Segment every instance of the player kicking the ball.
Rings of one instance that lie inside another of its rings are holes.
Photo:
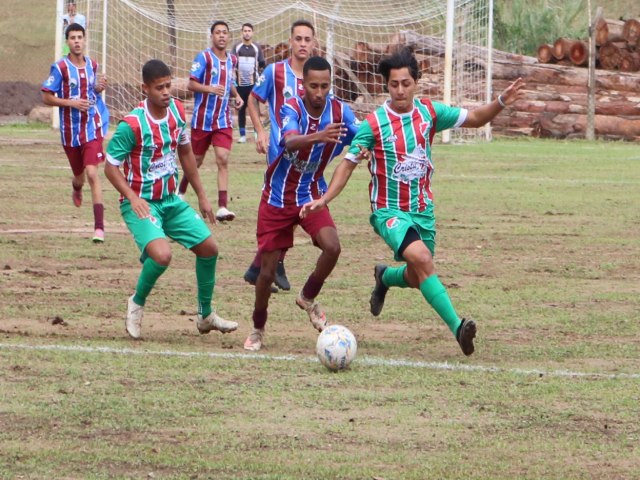
[[[143,91],[147,98],[122,120],[108,146],[105,174],[121,195],[121,214],[142,254],[143,265],[134,294],[129,298],[125,327],[130,336],[136,339],[140,337],[143,311],[146,299],[158,279],[168,267],[172,256],[168,236],[196,254],[195,266],[198,289],[198,316],[196,325],[201,335],[216,330],[226,333],[237,329],[237,323],[222,319],[212,310],[212,304],[218,249],[204,220],[188,203],[179,198],[176,192],[178,177],[177,155],[184,171],[197,196],[201,214],[215,224],[212,209],[201,182],[186,128],[184,106],[170,96],[171,72],[167,65],[159,60],[150,60],[142,67]],[[124,176],[119,168],[124,163]]]
[[[299,224],[311,237],[313,242],[321,251],[313,271],[296,299],[297,306],[306,311],[313,326],[321,332],[327,324],[325,314],[315,300],[336,264],[340,253],[340,244],[336,228],[327,208],[302,218],[299,216],[302,205],[320,197],[327,188],[323,173],[330,161],[341,153],[345,145],[349,145],[357,130],[357,121],[351,109],[345,104],[329,95],[331,84],[331,65],[322,57],[311,57],[304,63],[303,72],[304,98],[295,96],[285,102],[281,109],[282,127],[279,152],[274,161],[268,165],[258,212],[257,231],[258,251],[261,255],[261,264],[255,287],[255,303],[253,315],[254,330],[245,341],[244,349],[255,351],[261,349],[267,318],[267,308],[281,252],[294,246],[294,228]]]
[[[303,218],[319,213],[343,190],[353,171],[363,157],[368,159],[371,178],[369,189],[372,211],[370,222],[377,234],[381,236],[394,253],[395,260],[406,262],[400,267],[377,265],[374,270],[375,283],[370,302],[371,312],[375,317],[381,313],[388,288],[393,287],[419,289],[425,299],[445,322],[455,337],[465,355],[473,354],[477,326],[473,320],[459,318],[445,288],[436,274],[433,259],[436,233],[431,182],[433,167],[431,156],[431,143],[435,132],[457,127],[476,128],[487,123],[502,111],[504,107],[522,98],[524,82],[520,78],[511,84],[495,101],[469,111],[414,97],[419,76],[418,63],[410,49],[406,48],[382,60],[379,65],[379,73],[383,76],[391,99],[370,114],[362,124],[345,158],[335,170],[327,192],[320,198],[304,206],[301,213]]]

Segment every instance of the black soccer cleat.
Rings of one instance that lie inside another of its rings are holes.
[[[288,279],[286,273],[283,261],[279,261],[277,266],[275,278],[275,284],[281,289],[285,291],[289,291],[291,287]]]
[[[386,265],[378,264],[374,268],[375,285],[370,298],[370,310],[373,316],[378,316],[381,312],[384,305],[386,295],[389,288],[383,283],[382,278],[383,274],[387,267]]]
[[[245,273],[243,279],[248,283],[255,286],[257,279],[260,273],[260,267],[256,267],[251,265]],[[275,285],[271,285],[271,293],[278,293],[278,289]]]
[[[476,323],[472,320],[467,320],[463,318],[462,322],[457,331],[456,338],[463,352],[467,356],[471,356],[474,352],[474,345],[473,340],[476,336],[477,328]]]

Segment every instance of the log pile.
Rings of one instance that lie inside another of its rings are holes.
[[[606,70],[618,70],[624,72],[635,72],[640,71],[640,19],[629,19],[625,21],[606,19],[600,19],[595,25],[596,51],[597,67]],[[540,63],[555,63],[566,64],[570,63],[577,66],[588,66],[588,45],[586,41],[563,38],[558,38],[553,45],[547,44],[540,45],[537,50],[537,58]]]

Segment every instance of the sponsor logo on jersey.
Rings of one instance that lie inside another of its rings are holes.
[[[256,86],[260,86],[265,80],[265,76],[266,75],[262,74],[258,77],[256,84]]]
[[[395,143],[397,140],[397,136],[398,135],[394,134],[386,138],[385,142],[390,143]]]
[[[409,183],[414,180],[421,178],[426,175],[428,161],[425,150],[421,146],[417,146],[413,151],[400,157],[393,169],[392,178],[403,183]]]
[[[50,76],[49,76],[46,82],[46,85],[52,85],[55,80],[54,76],[52,75]]]
[[[69,81],[69,87],[72,89],[74,89],[78,87],[78,83],[76,79],[74,78],[70,78]]]
[[[289,116],[285,116],[282,120],[282,125],[284,126],[288,124],[290,120],[290,117]]]
[[[399,222],[397,217],[392,217],[386,221],[386,227],[389,229],[393,229],[399,225]]]
[[[216,77],[218,74],[218,69],[217,71],[216,67],[212,67],[211,72],[212,77]]]
[[[195,72],[199,70],[201,68],[201,64],[198,62],[194,62],[191,67],[191,72]]]
[[[288,99],[294,96],[293,90],[290,86],[286,86],[283,90],[282,93],[284,98],[287,99]]]

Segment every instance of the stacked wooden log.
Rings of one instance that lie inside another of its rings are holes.
[[[631,19],[624,21],[605,19],[600,19],[595,26],[597,67],[606,70],[617,70],[625,72],[633,72],[640,71],[640,19]],[[566,64],[570,63],[577,66],[588,66],[588,42],[563,38],[558,38],[553,45],[547,44],[540,45],[537,50],[537,58],[540,63],[555,63]]]

